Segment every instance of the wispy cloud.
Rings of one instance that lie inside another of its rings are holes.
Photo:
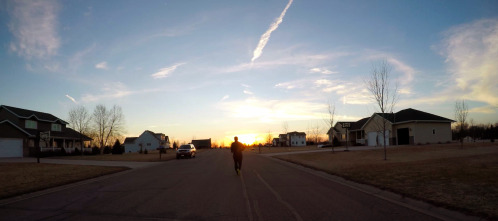
[[[471,113],[477,113],[492,114],[497,112],[498,110],[498,106],[486,106],[482,107],[479,107],[473,108],[468,111]]]
[[[133,90],[129,89],[124,83],[120,82],[112,82],[110,83],[106,83],[101,86],[102,90],[94,94],[84,94],[81,99],[81,101],[86,103],[91,102],[98,102],[102,100],[124,98],[132,95],[150,93],[160,91],[160,89],[153,89]]]
[[[10,50],[16,52],[20,55],[28,59],[35,58],[45,58],[56,54],[58,49],[60,46],[60,39],[57,32],[57,25],[58,21],[57,14],[60,7],[56,1],[50,0],[45,1],[14,1],[12,10],[10,12],[11,20],[8,25],[10,30],[14,36],[15,40],[10,43]]]
[[[462,98],[487,103],[493,106],[498,106],[498,85],[496,82],[498,78],[498,19],[484,19],[454,27],[445,32],[446,37],[443,41],[441,54],[446,57],[446,62],[448,65],[448,69],[455,81],[456,88],[452,88],[454,94],[460,94]]]
[[[77,103],[75,99],[69,95],[67,93],[65,96],[74,103],[76,104]]]
[[[108,68],[107,62],[103,61],[105,62],[101,62],[95,65],[95,68],[100,69],[102,69],[107,70]]]
[[[178,67],[183,65],[187,63],[178,63],[172,66],[168,67],[166,67],[161,69],[157,72],[151,75],[154,79],[164,78],[167,77],[178,68]]]
[[[327,75],[332,74],[336,74],[340,72],[331,71],[325,68],[312,68],[311,70],[310,68],[310,73],[318,73]]]
[[[230,96],[229,95],[225,95],[225,97],[224,95],[220,101],[221,102],[227,100]]]
[[[253,95],[254,93],[248,88],[251,88],[251,86],[246,84],[242,84],[242,85],[245,89],[244,88],[243,93],[249,95]]]
[[[275,68],[280,66],[291,65],[304,66],[308,68],[311,66],[319,65],[325,62],[331,61],[338,58],[346,56],[351,55],[350,53],[346,52],[339,52],[335,53],[313,54],[303,53],[299,54],[290,56],[281,54],[277,55],[278,58],[273,60],[261,62],[253,63],[243,63],[232,66],[222,68],[215,71],[222,73],[231,73],[244,71],[248,70],[267,69]]]
[[[258,58],[260,57],[262,53],[264,48],[268,42],[272,32],[275,31],[282,22],[287,10],[290,6],[292,4],[293,0],[289,0],[288,4],[286,6],[278,18],[272,23],[267,31],[261,36],[258,44],[253,53],[253,57],[250,62],[253,62]]]

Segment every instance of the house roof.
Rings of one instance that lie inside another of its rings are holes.
[[[158,137],[159,136],[155,133],[151,131],[147,130],[145,130],[142,134],[146,133],[150,133],[153,137],[160,141],[161,141],[160,136]]]
[[[139,137],[126,137],[124,143],[125,144],[131,144],[135,142],[135,140]]]
[[[15,128],[20,131],[29,136],[34,137],[34,135],[33,135],[27,131],[21,128],[8,120],[2,120],[4,121],[0,121],[0,124],[7,124]]]
[[[351,124],[351,128],[348,130],[360,130],[363,126],[370,118],[371,117],[367,117],[362,119],[361,119],[358,121],[354,122]]]
[[[34,117],[37,119],[41,121],[54,122],[58,121],[63,124],[68,124],[67,122],[58,118],[51,114],[47,113],[30,110],[13,107],[4,105],[0,105],[0,108],[3,108],[10,112],[19,118],[30,119],[28,118]]]
[[[393,119],[387,119],[394,123],[398,123],[412,121],[429,121],[450,122],[454,122],[456,121],[446,118],[414,109],[410,108],[409,109],[405,109],[400,111],[396,113]]]
[[[89,141],[93,139],[89,137],[74,130],[70,128],[66,128],[62,131],[50,131],[50,138],[65,139],[74,139],[79,140],[80,138],[84,140],[85,141]],[[24,131],[26,131],[32,136],[38,136],[40,132],[44,132],[39,130],[33,129],[27,129]]]
[[[306,136],[306,133],[302,132],[299,132],[295,131],[293,132],[287,133],[292,136],[293,135],[301,135]]]
[[[371,116],[377,115],[386,119],[391,123],[396,124],[416,121],[437,122],[454,122],[453,120],[449,119],[436,115],[425,112],[410,108],[399,111],[399,112],[395,113],[375,113]],[[335,123],[342,125],[342,123],[351,123],[350,131],[359,130],[363,129],[363,128],[372,117],[367,117],[354,122],[350,122],[342,121]]]

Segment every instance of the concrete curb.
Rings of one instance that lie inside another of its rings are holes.
[[[347,180],[341,177],[329,174],[325,172],[313,169],[279,159],[266,155],[259,155],[261,156],[282,164],[317,176],[359,191],[364,193],[387,201],[392,203],[424,214],[442,220],[480,221],[485,219],[478,217],[472,216],[459,212],[436,206],[426,202],[409,198],[396,193],[380,189],[376,187]]]

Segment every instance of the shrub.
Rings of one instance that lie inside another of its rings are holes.
[[[143,153],[146,154],[148,154],[148,150],[146,148]]]
[[[75,148],[75,152],[74,150],[73,155],[77,155],[75,156],[80,155],[81,155],[81,152],[79,148]]]
[[[100,148],[96,146],[95,146],[93,147],[92,148],[92,153],[93,155],[97,155],[101,153],[100,150]]]
[[[112,149],[112,154],[123,154],[124,150],[124,148],[119,141],[120,140],[116,140],[116,141],[113,146]]]
[[[103,154],[110,154],[111,152],[111,147],[107,146],[105,146],[103,150]]]

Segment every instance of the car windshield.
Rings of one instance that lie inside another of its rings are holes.
[[[184,145],[180,146],[179,150],[180,149],[191,149],[190,145]]]

